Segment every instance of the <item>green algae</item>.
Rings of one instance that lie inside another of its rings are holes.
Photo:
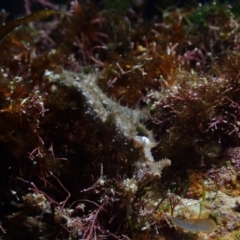
[[[45,10],[41,10],[34,12],[31,14],[8,23],[0,28],[0,43],[12,30],[16,29],[15,28],[30,22],[43,19],[53,15],[54,14],[68,14],[68,15],[70,14],[62,11],[57,10],[43,9]]]

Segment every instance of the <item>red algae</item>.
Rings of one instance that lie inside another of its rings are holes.
[[[50,6],[50,10],[41,10],[4,25],[0,29],[1,47],[0,64],[0,141],[1,159],[0,163],[1,203],[0,231],[5,239],[37,239],[141,239],[198,239],[202,237],[213,239],[237,238],[240,225],[239,200],[239,135],[240,94],[239,75],[240,64],[238,24],[240,14],[229,4],[217,3],[165,6],[161,2],[155,10],[156,16],[150,19],[144,15],[149,3],[136,1],[112,2],[107,1],[97,4],[93,1],[72,1],[70,6],[59,6],[48,1],[38,1],[42,7]],[[25,4],[27,12],[32,12],[27,0]],[[39,21],[49,16],[45,21]]]

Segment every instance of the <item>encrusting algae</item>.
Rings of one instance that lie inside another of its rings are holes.
[[[240,228],[240,199],[239,186],[240,152],[239,147],[240,125],[240,52],[239,19],[238,4],[212,2],[204,5],[196,3],[170,6],[160,1],[155,11],[156,15],[150,18],[147,13],[148,1],[104,1],[100,4],[73,0],[69,6],[58,6],[46,1],[41,2],[44,9],[46,4],[55,8],[41,10],[9,23],[5,23],[4,16],[0,33],[0,149],[1,153],[0,168],[1,199],[0,212],[0,239],[95,239],[148,240],[153,239],[238,239]],[[120,6],[115,13],[115,6]]]

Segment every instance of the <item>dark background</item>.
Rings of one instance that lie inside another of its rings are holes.
[[[158,5],[163,8],[169,6],[176,4],[180,7],[183,5],[190,5],[194,3],[192,2],[198,2],[203,4],[209,2],[213,2],[209,0],[199,0],[201,1],[192,0],[145,0],[145,4],[146,3],[144,16],[148,18],[149,18],[153,17],[156,12],[156,10],[155,6]],[[5,8],[5,11],[9,13],[8,18],[7,16],[7,21],[10,21],[19,17],[25,16],[24,0],[0,0],[0,11]],[[40,10],[44,7],[35,0],[29,0],[31,3],[31,10],[34,11]],[[71,0],[48,0],[52,3],[68,5],[70,5]],[[238,1],[231,0],[227,1],[221,0],[217,2],[225,2],[232,3]],[[95,0],[96,3],[103,2],[100,0]],[[80,0],[83,2],[88,2],[88,0]]]
[[[0,10],[1,12],[3,8],[9,14],[7,18],[8,21],[10,21],[16,18],[21,17],[25,15],[24,0],[0,0]],[[40,10],[44,7],[35,0],[29,0],[31,3],[31,9],[34,11]],[[59,4],[70,4],[71,0],[48,0],[49,2]]]

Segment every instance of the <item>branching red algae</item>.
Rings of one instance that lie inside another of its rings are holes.
[[[7,24],[0,29],[0,37],[10,36],[1,42],[2,52],[0,58],[1,67],[0,76],[0,148],[2,156],[0,163],[1,175],[2,216],[0,220],[7,237],[14,239],[17,233],[19,238],[54,238],[91,239],[103,236],[109,239],[158,239],[162,236],[177,239],[186,239],[186,234],[173,226],[170,221],[169,194],[173,193],[177,196],[176,207],[180,209],[174,221],[187,230],[206,230],[200,222],[186,228],[190,223],[179,219],[197,219],[194,211],[187,208],[183,203],[191,203],[200,199],[203,192],[199,182],[204,181],[206,195],[202,208],[204,223],[210,224],[211,238],[217,239],[240,227],[238,222],[239,216],[238,208],[229,207],[229,202],[237,197],[239,158],[234,150],[239,141],[239,69],[240,63],[237,13],[233,13],[228,5],[211,4],[199,6],[165,9],[149,22],[141,16],[143,5],[125,11],[122,15],[115,16],[109,28],[109,15],[93,3],[83,4],[73,1],[71,7],[71,17],[55,18],[44,23],[36,22],[30,27],[26,25],[12,32],[15,27],[55,14],[66,14],[57,10],[43,10]],[[218,226],[218,231],[214,233],[213,219]],[[192,170],[195,176],[189,179],[188,174]],[[219,207],[223,198],[223,203],[224,209]],[[214,197],[219,190],[219,197]]]

